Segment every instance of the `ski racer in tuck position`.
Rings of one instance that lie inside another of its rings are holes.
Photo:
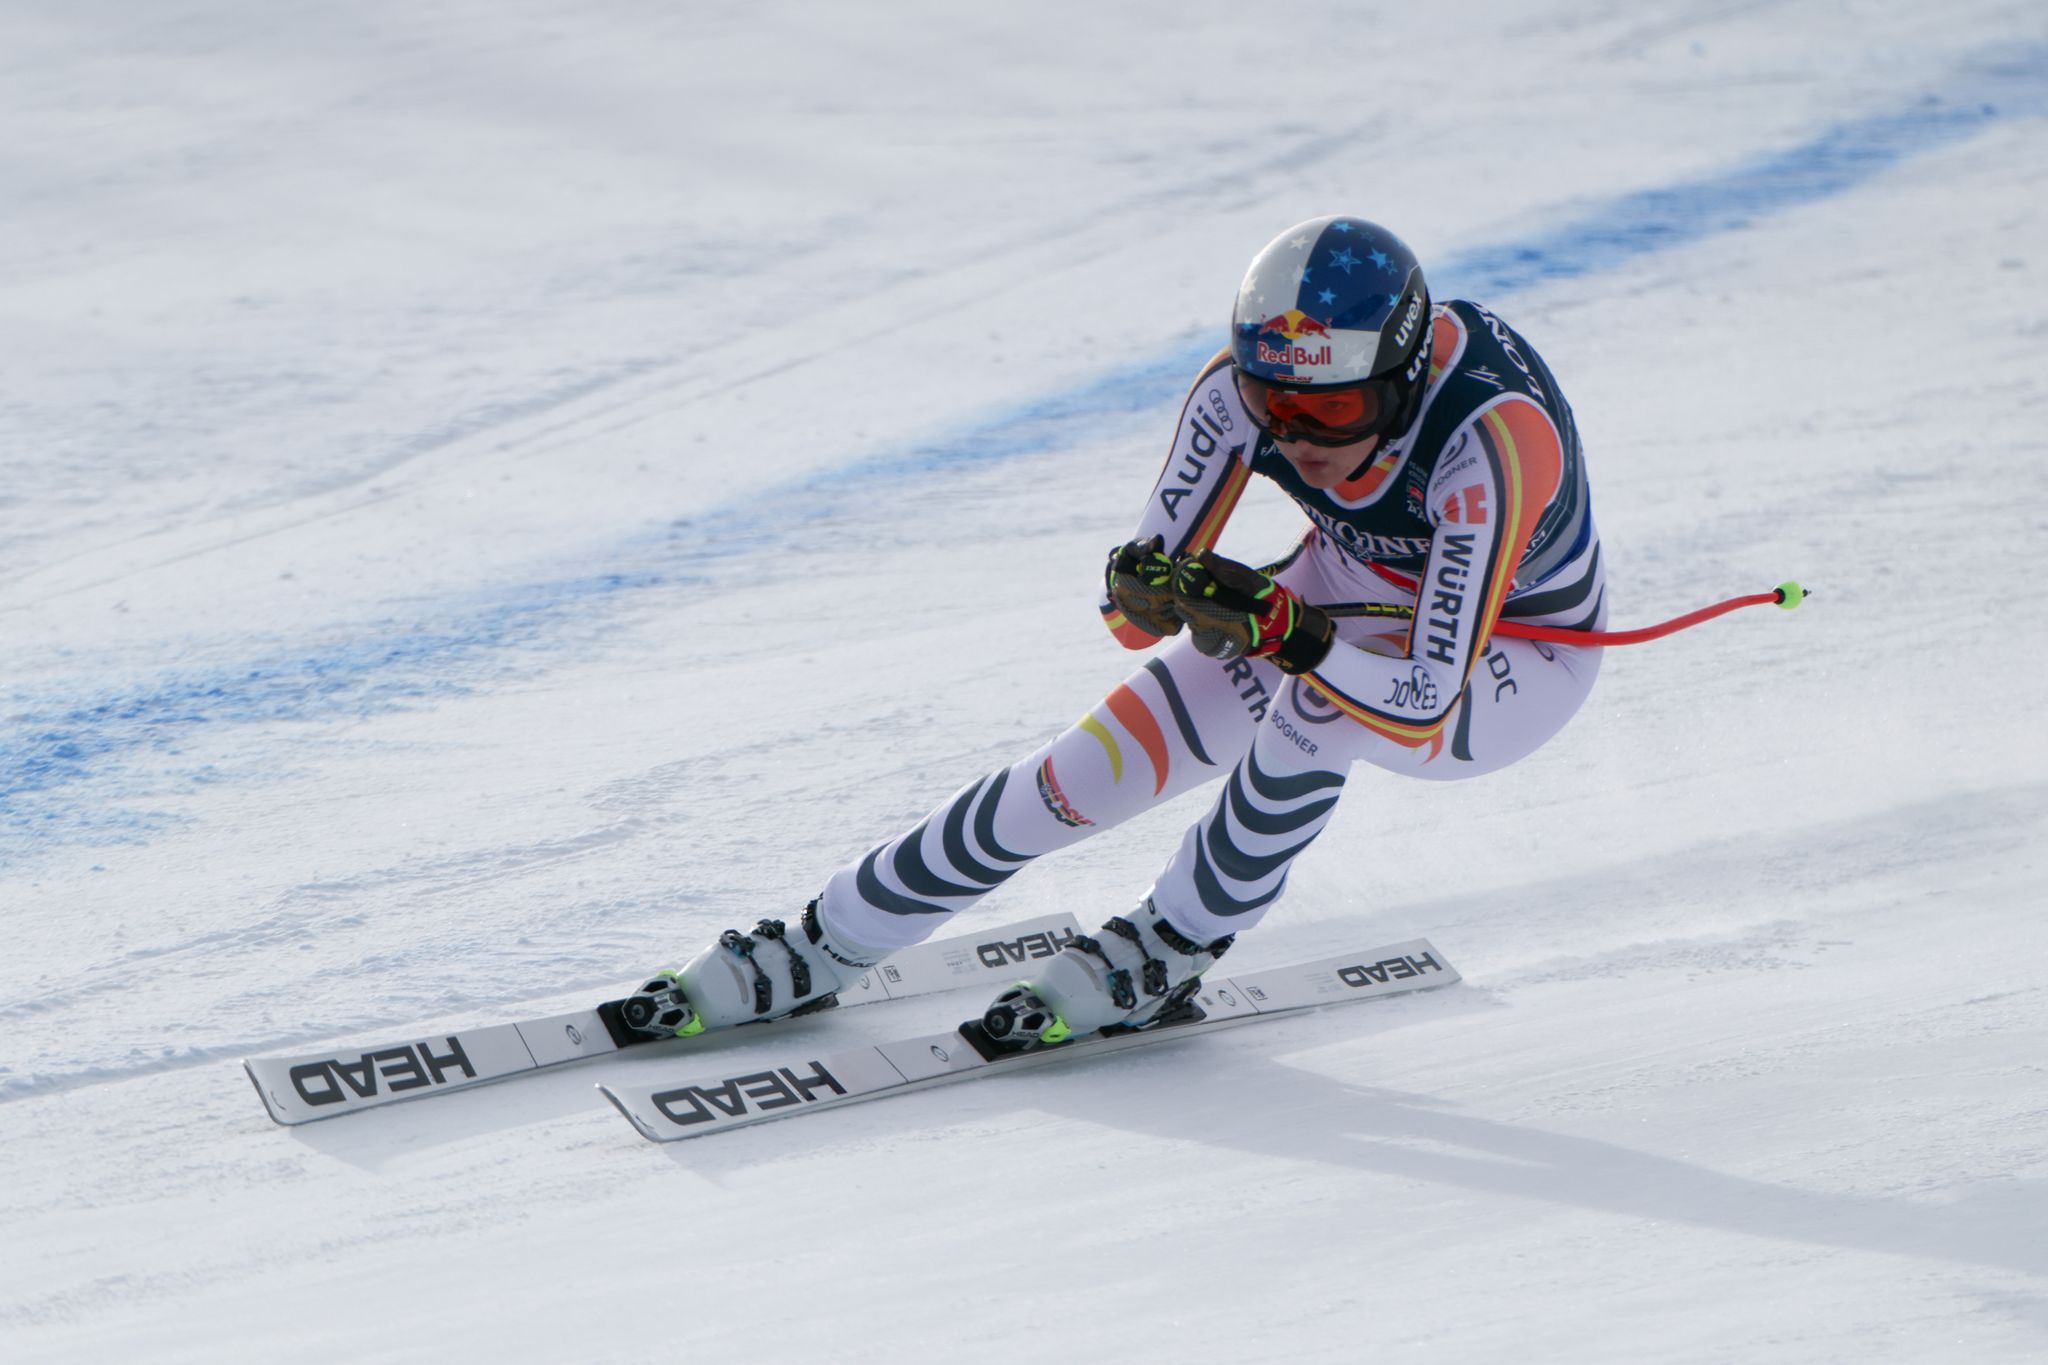
[[[1413,252],[1389,230],[1360,218],[1333,215],[1299,224],[1254,258],[1235,305],[1231,344],[1200,370],[1181,410],[1175,441],[1131,540],[1110,554],[1099,611],[1127,648],[1163,647],[1080,720],[1037,751],[968,785],[917,825],[836,871],[797,922],[728,932],[676,971],[661,973],[627,1003],[626,1019],[644,1032],[681,1035],[818,1009],[889,953],[922,940],[1030,863],[1220,776],[1220,791],[1134,909],[1072,943],[989,1007],[983,1027],[1007,1047],[1043,1047],[1090,1030],[1160,1023],[1195,992],[1201,974],[1281,896],[1291,865],[1329,821],[1354,763],[1429,781],[1477,777],[1522,759],[1558,733],[1585,701],[1599,669],[1601,649],[1505,635],[1516,623],[1597,632],[1607,616],[1603,567],[1576,423],[1552,373],[1528,342],[1488,310],[1462,299],[1433,303]],[[1278,563],[1255,569],[1212,550],[1251,475],[1278,482],[1312,523],[1302,541]]]

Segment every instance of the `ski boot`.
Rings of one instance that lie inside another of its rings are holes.
[[[805,908],[798,931],[790,932],[780,920],[762,920],[750,934],[729,929],[682,968],[661,972],[619,1005],[620,1016],[630,1031],[650,1037],[690,1037],[707,1030],[810,1013],[837,1005],[837,991],[857,979],[885,954],[827,935],[818,918],[818,903],[815,899]]]
[[[982,1017],[982,1029],[991,1042],[1008,1051],[1055,1045],[1094,1030],[1129,1031],[1169,1022],[1201,988],[1201,974],[1230,948],[1234,935],[1203,944],[1190,940],[1164,919],[1149,897],[1132,918],[1112,917],[1097,936],[1077,936],[1031,981],[1020,983],[1000,995]]]

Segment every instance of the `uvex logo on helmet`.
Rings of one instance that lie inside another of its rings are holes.
[[[1412,339],[1422,311],[1422,296],[1418,293],[1410,295],[1408,306],[1394,337],[1397,351],[1405,351]]]

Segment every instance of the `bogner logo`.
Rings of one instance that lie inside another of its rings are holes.
[[[1373,964],[1348,966],[1340,969],[1338,975],[1345,985],[1354,988],[1363,988],[1376,984],[1387,984],[1394,980],[1417,977],[1431,971],[1442,972],[1443,968],[1431,954],[1426,953],[1418,957],[1402,957],[1383,959]]]
[[[445,1050],[438,1055],[427,1041],[363,1054],[354,1062],[333,1058],[292,1067],[288,1076],[299,1098],[312,1107],[343,1102],[352,1097],[367,1098],[378,1094],[380,1080],[393,1093],[450,1083],[450,1072],[459,1069],[455,1083],[477,1076],[458,1039],[450,1035],[443,1040]]]
[[[847,1090],[820,1062],[812,1061],[809,1076],[800,1076],[789,1067],[732,1078],[713,1086],[689,1086],[653,1093],[650,1101],[661,1114],[680,1127],[709,1122],[818,1101],[821,1088],[843,1096]]]
[[[1077,937],[1076,932],[1070,928],[1053,932],[1039,932],[1011,940],[993,941],[977,945],[975,951],[982,964],[992,969],[1000,969],[1006,965],[1053,956]]]

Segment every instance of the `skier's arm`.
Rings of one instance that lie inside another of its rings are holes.
[[[1247,454],[1254,434],[1229,377],[1230,354],[1226,349],[1207,364],[1189,392],[1180,415],[1173,444],[1132,539],[1137,542],[1160,536],[1164,554],[1171,558],[1212,547],[1245,488],[1249,473]],[[1097,604],[1110,632],[1129,649],[1145,649],[1161,638],[1127,619],[1104,588]]]
[[[1425,500],[1435,527],[1418,594],[1406,657],[1379,656],[1339,641],[1307,677],[1337,707],[1362,724],[1399,743],[1417,747],[1434,742],[1487,644],[1513,584],[1515,570],[1546,505],[1557,493],[1563,468],[1560,437],[1546,412],[1528,399],[1511,394],[1482,410],[1455,434],[1429,485]]]

